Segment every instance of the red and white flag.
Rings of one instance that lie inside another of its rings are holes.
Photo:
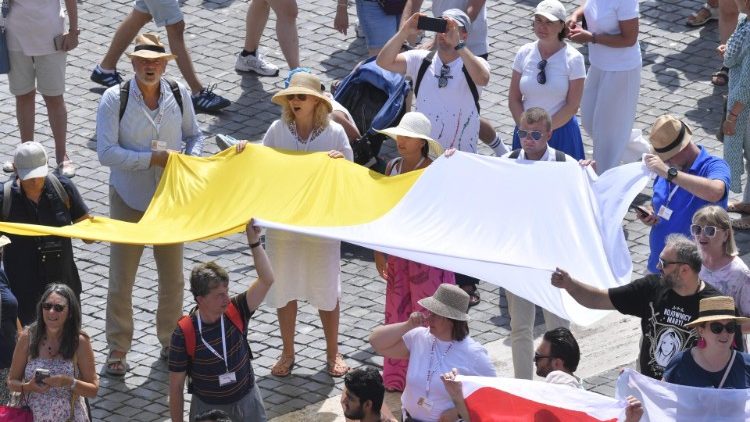
[[[564,422],[569,421],[582,422],[615,421],[624,417],[626,403],[609,397],[564,385],[553,384],[545,382],[503,378],[459,376],[458,380],[462,382],[463,393],[472,422],[528,421],[541,422]]]

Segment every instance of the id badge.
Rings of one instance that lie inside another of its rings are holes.
[[[669,221],[673,212],[672,210],[663,205],[662,205],[659,210],[657,215],[663,219]]]
[[[219,385],[222,387],[231,384],[236,383],[236,377],[235,372],[229,372],[223,374],[219,376]]]
[[[154,151],[166,150],[167,146],[167,145],[166,141],[152,140],[151,143],[151,150]]]
[[[417,403],[420,407],[429,412],[432,410],[433,404],[430,400],[423,397],[420,397]]]

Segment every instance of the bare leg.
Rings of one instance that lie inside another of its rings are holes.
[[[19,129],[20,137],[22,142],[33,141],[34,137],[35,115],[35,97],[36,91],[33,90],[28,93],[16,97],[16,113]]]
[[[481,117],[480,118],[479,139],[486,144],[491,144],[495,139],[497,135],[490,121],[485,118]]]
[[[338,301],[336,307],[330,311],[319,310],[319,313],[326,341],[327,355],[327,361],[334,361],[338,352],[338,334],[340,310],[340,306]]]
[[[296,0],[269,0],[270,5],[276,15],[276,33],[279,45],[290,69],[299,68],[299,46],[296,22],[298,11]]]
[[[297,308],[297,301],[293,300],[283,307],[277,309],[277,313],[283,345],[282,352],[282,356],[294,356],[295,352],[294,349],[294,343]]]
[[[199,93],[203,87],[198,79],[193,66],[192,61],[184,41],[184,31],[185,25],[184,20],[174,24],[166,26],[168,41],[170,47],[170,51],[177,56],[176,61],[182,75],[192,92],[195,94]]]
[[[246,20],[246,31],[244,49],[249,52],[257,51],[259,43],[270,13],[270,6],[266,0],[251,0],[250,4],[247,11]]]
[[[106,54],[99,65],[105,69],[115,69],[118,61],[127,48],[144,25],[148,23],[152,19],[151,15],[135,10],[133,10],[123,21],[117,29]]]
[[[736,28],[738,21],[738,16],[739,12],[736,4],[734,0],[718,0],[719,12],[719,26],[720,44],[726,44],[729,38]]]
[[[49,121],[55,144],[55,150],[56,162],[58,165],[64,161],[66,156],[67,113],[66,105],[62,94],[58,96],[43,96],[47,108]]]

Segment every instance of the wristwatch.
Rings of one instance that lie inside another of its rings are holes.
[[[667,181],[670,182],[678,175],[678,169],[675,167],[670,167],[667,172]]]
[[[463,41],[459,41],[457,45],[453,48],[457,51],[463,49],[465,46],[465,42]]]

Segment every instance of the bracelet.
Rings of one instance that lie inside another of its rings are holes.
[[[592,44],[596,44],[597,43],[596,38],[596,34],[594,33],[592,33]]]
[[[77,379],[73,378],[72,377],[72,382],[69,388],[72,392],[75,387],[76,387],[77,383]]]
[[[257,242],[250,244],[250,249],[253,249],[261,245],[261,241],[259,239]]]

